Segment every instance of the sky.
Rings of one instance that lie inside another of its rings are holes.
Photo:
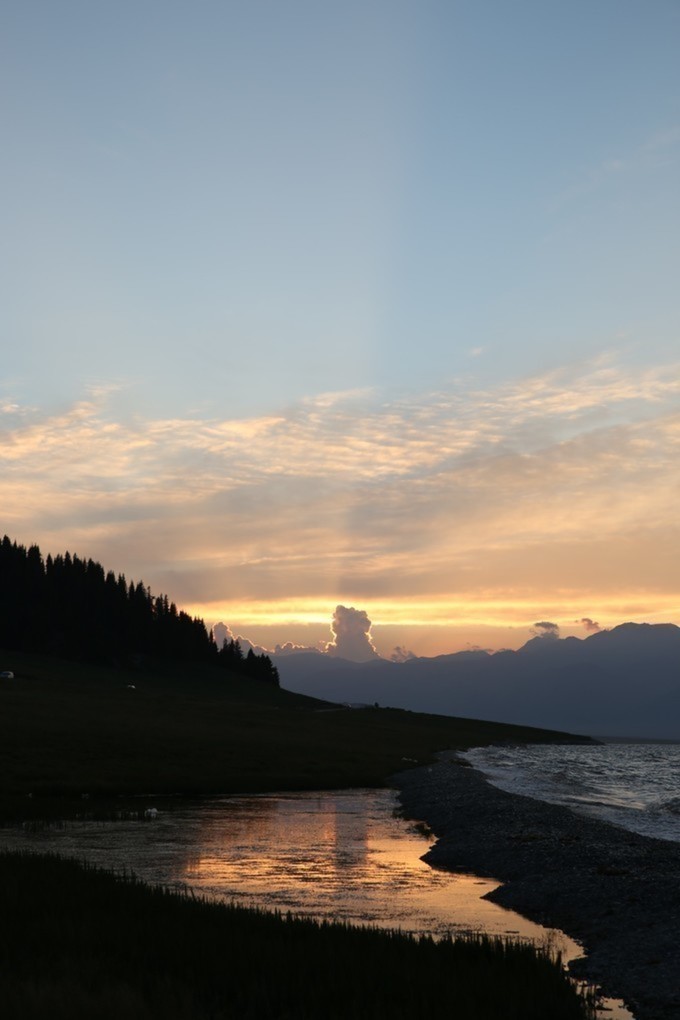
[[[356,609],[377,652],[432,655],[470,647],[518,647],[545,621],[578,636],[626,621],[680,623],[680,306],[677,281],[680,262],[680,5],[674,0],[534,0],[345,0],[341,3],[153,0],[5,0],[0,15],[0,125],[3,140],[0,293],[0,531],[52,554],[69,550],[170,596],[180,607],[269,648],[287,642],[323,648],[340,606]]]

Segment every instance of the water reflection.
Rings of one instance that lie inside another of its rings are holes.
[[[202,807],[203,822],[197,840],[201,850],[174,879],[214,899],[225,899],[329,919],[391,927],[438,936],[451,932],[487,931],[496,934],[517,934],[540,942],[549,936],[567,953],[578,956],[578,947],[561,933],[551,932],[481,898],[497,884],[476,877],[437,872],[420,860],[428,845],[421,835],[407,829],[403,821],[392,816],[397,801],[389,791],[349,791],[340,793],[216,800]]]
[[[391,791],[371,790],[221,798],[161,810],[153,821],[79,822],[32,832],[0,830],[0,846],[56,851],[116,870],[131,870],[145,881],[190,889],[209,898],[326,919],[373,925],[436,936],[478,931],[551,943],[567,960],[582,955],[579,945],[562,933],[535,924],[482,898],[498,884],[478,877],[434,870],[420,859],[430,844],[393,814],[398,801]],[[610,1000],[608,1018],[620,1020],[631,1017],[624,1007]]]

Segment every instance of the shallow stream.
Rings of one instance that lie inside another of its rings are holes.
[[[190,890],[210,898],[297,914],[441,936],[448,933],[479,932],[527,939],[559,949],[566,961],[582,955],[580,947],[562,932],[542,927],[482,898],[498,885],[486,879],[434,870],[420,859],[431,842],[398,816],[396,794],[386,790],[347,791],[218,798],[198,803],[165,804],[151,799],[140,804],[140,818],[107,822],[71,821],[39,828],[0,829],[0,846],[59,852],[118,871],[129,870],[145,881]],[[620,1004],[607,1000],[607,1018],[629,1020],[631,1015]]]

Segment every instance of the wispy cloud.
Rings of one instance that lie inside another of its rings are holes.
[[[435,598],[507,598],[570,590],[611,591],[613,586],[669,593],[678,589],[668,543],[677,533],[677,494],[680,483],[680,370],[673,364],[637,372],[601,358],[591,364],[524,379],[489,390],[446,389],[387,401],[368,391],[324,395],[271,415],[246,419],[113,420],[109,415],[106,392],[93,393],[66,411],[52,416],[15,408],[0,420],[0,468],[3,478],[3,526],[18,539],[57,551],[70,548],[168,591],[176,601],[202,606],[234,600],[338,599]]]
[[[657,131],[626,151],[613,154],[588,170],[576,181],[558,196],[557,204],[568,203],[610,185],[616,180],[647,172],[652,172],[668,164],[677,163],[680,158],[680,124],[670,124],[667,128]]]

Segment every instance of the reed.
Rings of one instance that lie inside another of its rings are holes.
[[[591,1000],[575,988],[550,950],[483,936],[435,941],[404,934],[301,919],[208,902],[55,856],[0,852],[0,1015],[25,1020],[115,1020],[124,1015],[127,1020],[310,1020],[314,1018],[372,1020],[409,1020],[443,1011],[459,1020],[590,1020],[594,1015]]]

